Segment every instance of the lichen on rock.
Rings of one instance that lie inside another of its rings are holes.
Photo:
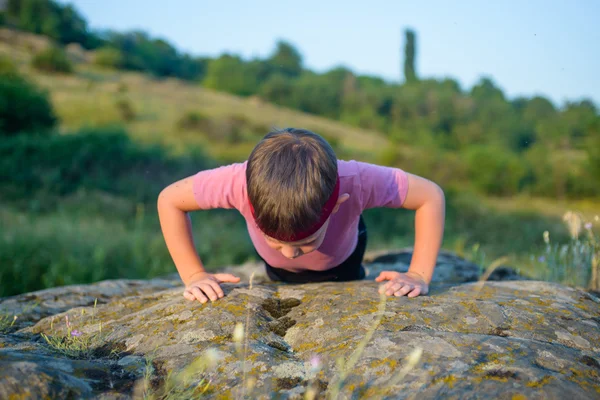
[[[407,254],[400,252],[381,257],[368,264],[369,279],[359,282],[330,282],[296,285],[269,282],[259,277],[251,289],[244,279],[240,284],[223,284],[226,297],[211,303],[188,302],[182,297],[180,283],[172,279],[141,281],[113,281],[52,289],[0,299],[0,315],[19,315],[13,330],[0,335],[0,398],[20,397],[49,398],[136,398],[166,382],[167,378],[205,359],[219,360],[209,367],[208,362],[189,374],[190,382],[210,382],[204,398],[229,398],[241,395],[269,398],[274,391],[284,398],[301,398],[309,386],[319,391],[328,391],[345,362],[352,358],[368,330],[376,323],[380,300],[377,283],[372,280],[382,269],[405,269]],[[441,268],[428,296],[387,298],[379,324],[342,385],[342,392],[360,397],[485,398],[598,398],[600,394],[600,299],[585,291],[552,283],[522,280],[475,283],[481,269],[455,256],[440,254]],[[105,348],[88,359],[69,358],[55,351],[45,343],[40,334],[68,335],[73,328],[85,335],[94,334],[101,326]],[[241,344],[234,341],[234,328],[242,322],[245,336]],[[415,349],[422,349],[417,363],[408,370],[406,366]],[[401,374],[402,379],[391,386],[391,379]],[[71,328],[61,322],[68,314]],[[242,269],[228,268],[242,276]],[[458,272],[450,274],[452,264]]]

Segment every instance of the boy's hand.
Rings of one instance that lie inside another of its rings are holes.
[[[215,274],[205,273],[200,275],[197,279],[188,285],[184,291],[183,295],[187,300],[192,301],[197,300],[203,303],[207,302],[209,300],[214,301],[225,296],[219,284],[220,283],[227,282],[236,283],[240,281],[240,278],[228,273],[219,273]]]
[[[380,286],[379,293],[384,293],[389,296],[393,295],[396,296],[402,296],[407,295],[407,297],[415,297],[420,295],[424,295],[428,293],[428,285],[421,276],[413,272],[401,273],[394,271],[382,271],[375,281],[380,282],[387,280],[390,280],[385,284]]]

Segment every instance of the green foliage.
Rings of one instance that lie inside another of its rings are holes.
[[[111,48],[114,49],[120,53],[119,67],[131,70],[144,71],[148,72],[158,77],[165,77],[169,76],[178,77],[191,80],[199,80],[203,77],[206,67],[207,60],[203,58],[194,58],[187,55],[182,55],[169,43],[162,39],[153,39],[143,32],[136,31],[124,33],[110,32],[107,36],[107,40]]]
[[[430,178],[442,177],[443,183],[455,184],[466,178],[482,193],[497,195],[528,193],[540,196],[577,197],[597,197],[600,192],[592,182],[598,179],[596,155],[590,153],[589,143],[595,143],[600,116],[597,107],[589,100],[566,103],[561,109],[542,97],[507,99],[500,87],[490,77],[484,77],[471,88],[464,91],[453,79],[419,79],[416,70],[416,31],[405,30],[404,65],[405,84],[401,85],[387,82],[380,78],[358,75],[341,66],[320,74],[304,69],[301,53],[290,43],[279,40],[269,57],[245,60],[234,54],[225,54],[213,59],[182,54],[170,43],[142,32],[107,32],[101,40],[87,32],[86,22],[69,6],[63,6],[49,0],[12,0],[7,2],[7,24],[38,33],[45,33],[63,43],[69,36],[72,41],[89,43],[95,37],[97,50],[95,61],[98,65],[148,72],[158,77],[176,77],[201,82],[206,87],[243,96],[258,96],[277,105],[338,120],[351,125],[384,132],[393,142],[436,154],[439,160],[444,160],[442,169],[456,171],[454,182],[439,170],[440,161],[419,159],[390,150],[386,156],[397,165]],[[214,141],[223,140],[226,144],[250,141],[257,130],[224,121],[194,121],[192,115],[183,118],[176,124],[179,130],[200,132]],[[135,109],[126,101],[120,99],[117,105],[122,121],[135,120]],[[476,166],[485,156],[483,148],[495,148],[497,153],[480,168]],[[492,176],[505,168],[510,170],[509,176],[495,181]],[[59,70],[56,66],[59,62],[47,56],[46,69]],[[456,164],[466,160],[462,167]]]
[[[279,41],[274,52],[266,62],[272,67],[271,73],[280,74],[286,77],[291,78],[299,76],[302,71],[302,58],[299,52],[289,43],[283,41]]]
[[[220,90],[244,96],[252,94],[256,92],[258,88],[258,75],[261,65],[256,63],[246,63],[239,57],[226,54],[209,62],[203,84],[206,87]]]
[[[6,333],[13,329],[13,327],[17,319],[17,316],[12,316],[2,314],[4,315],[0,315],[0,333]]]
[[[17,75],[18,73],[17,69],[15,65],[9,57],[4,55],[0,54],[0,75]]]
[[[131,101],[125,98],[121,98],[116,101],[115,105],[117,108],[120,116],[123,121],[128,122],[134,121],[136,117],[136,113]]]
[[[25,133],[33,131],[46,132],[54,126],[57,120],[47,95],[30,82],[14,72],[11,72],[12,68],[6,61],[0,58],[0,136],[10,136],[15,135],[21,132]]]
[[[521,187],[522,181],[525,176],[526,170],[516,155],[501,151],[497,148],[487,147],[474,147],[467,152],[465,159],[471,181],[476,188],[488,193],[495,195],[513,195],[517,193]]]
[[[405,81],[408,83],[416,82],[418,80],[417,78],[415,66],[416,50],[415,35],[414,31],[407,29],[405,32],[405,45],[404,68],[404,73]]]
[[[594,232],[592,222],[585,222],[580,214],[569,211],[563,217],[571,236],[568,242],[562,243],[551,240],[549,232],[544,232],[545,247],[543,252],[534,260],[546,274],[545,279],[575,286],[586,287],[595,290],[599,290],[600,278],[600,238]]]
[[[198,131],[203,132],[207,132],[211,131],[212,127],[212,123],[210,118],[199,112],[195,111],[190,111],[181,116],[177,123],[177,129],[180,130]]]
[[[181,116],[177,123],[177,129],[181,131],[189,131],[201,133],[210,139],[219,142],[224,142],[230,144],[238,144],[246,140],[254,142],[264,135],[269,131],[268,127],[253,123],[242,115],[230,115],[219,118],[210,118],[199,112],[195,111],[190,111]]]
[[[118,49],[111,47],[104,47],[97,50],[94,55],[94,63],[99,66],[111,68],[121,68],[123,64],[123,57],[122,53]]]
[[[45,35],[63,44],[74,43],[78,43],[87,48],[92,48],[97,46],[102,42],[99,38],[88,31],[87,24],[85,20],[75,9],[72,5],[62,5],[55,1],[49,0],[6,0],[6,10],[4,14],[5,23],[23,30],[39,34]]]
[[[261,87],[259,92],[261,97],[266,100],[277,105],[289,105],[293,92],[293,83],[283,75],[279,74],[275,74],[268,79]]]
[[[174,176],[185,176],[210,165],[211,161],[201,154],[182,159],[171,159],[160,147],[142,147],[131,141],[124,131],[117,129],[83,131],[77,134],[59,135],[44,138],[33,136],[19,136],[0,141],[0,186],[7,195],[11,193],[21,198],[29,198],[37,193],[64,195],[75,192],[79,189],[94,189],[127,196],[133,196],[140,201],[154,200],[162,188],[172,181]]]
[[[106,346],[106,339],[107,333],[102,331],[102,322],[95,322],[97,298],[94,303],[94,307],[92,311],[92,316],[89,325],[95,325],[98,327],[92,332],[84,333],[75,328],[76,319],[72,318],[69,321],[69,315],[65,315],[65,327],[55,330],[58,331],[51,334],[40,333],[42,337],[46,342],[47,346],[52,350],[59,353],[64,356],[76,359],[89,359],[99,355]],[[54,320],[51,321],[51,329],[54,329]],[[109,355],[113,355],[116,351],[112,350]],[[81,316],[85,315],[84,309]]]
[[[71,62],[64,51],[64,50],[59,47],[53,46],[35,55],[32,59],[32,66],[39,70],[54,73],[70,73],[74,70]]]

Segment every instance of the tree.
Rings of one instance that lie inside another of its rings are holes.
[[[50,102],[46,93],[41,91],[37,87],[15,72],[9,67],[7,62],[0,62],[3,66],[0,72],[0,136],[11,136],[23,132],[29,132],[36,133],[49,131],[55,124],[57,120]]]
[[[45,35],[63,44],[74,43],[78,43],[87,48],[100,45],[101,43],[96,36],[88,31],[87,22],[77,11],[72,5],[63,5],[51,0],[7,0],[4,14],[4,18],[8,24],[23,30],[39,34]]]
[[[259,65],[256,63],[245,63],[240,57],[227,54],[224,54],[218,58],[210,61],[208,65],[203,85],[209,88],[245,96],[256,93],[258,89],[257,80],[258,69]]]
[[[279,41],[274,52],[267,61],[273,69],[273,73],[278,73],[289,78],[298,77],[302,71],[302,58],[300,54],[291,44],[284,41]]]
[[[418,79],[416,74],[415,63],[416,47],[415,38],[415,34],[413,30],[407,29],[405,32],[405,48],[404,69],[404,73],[405,81],[408,83],[416,82]]]

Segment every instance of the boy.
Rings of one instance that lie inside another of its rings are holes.
[[[320,136],[308,130],[289,128],[267,134],[253,150],[247,162],[204,171],[172,184],[161,192],[158,199],[158,212],[165,241],[182,280],[186,286],[183,296],[190,301],[214,301],[224,296],[220,282],[239,282],[240,278],[230,274],[206,272],[194,248],[190,222],[187,212],[213,208],[236,208],[245,219],[251,239],[260,257],[264,260],[268,276],[273,280],[289,282],[345,281],[364,279],[365,271],[361,264],[366,245],[366,231],[361,214],[364,209],[376,207],[408,208],[416,210],[416,236],[413,256],[408,273],[384,271],[376,278],[376,282],[389,281],[378,289],[388,295],[413,297],[427,293],[443,235],[445,202],[442,190],[434,183],[396,168],[391,168],[353,161],[338,161],[331,146]]]

